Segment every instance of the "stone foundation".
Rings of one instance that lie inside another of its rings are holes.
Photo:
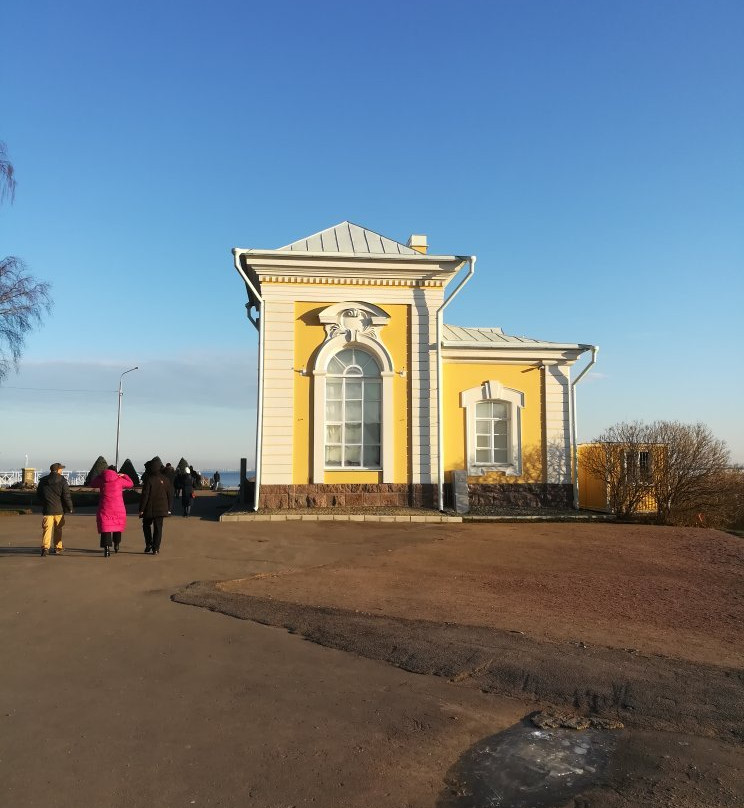
[[[468,484],[470,507],[534,508],[573,509],[573,487],[569,484],[516,484]]]
[[[343,508],[404,507],[437,508],[437,486],[430,484],[395,484],[389,483],[371,484],[316,484],[294,485],[262,485],[260,489],[259,511],[265,509],[271,510],[338,507]]]
[[[438,509],[437,486],[432,484],[359,484],[261,485],[259,510],[273,510],[319,508],[351,508],[358,509],[388,507],[409,507]],[[538,508],[573,509],[573,487],[569,484],[516,484],[468,484],[470,507],[527,508]],[[444,485],[444,507],[453,508],[452,487],[449,483]],[[253,501],[253,485],[246,487],[246,501],[250,508]]]

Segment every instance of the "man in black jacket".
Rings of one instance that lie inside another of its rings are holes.
[[[62,554],[64,550],[62,540],[62,530],[64,523],[64,513],[73,513],[72,501],[68,483],[60,471],[66,467],[60,463],[53,463],[50,467],[50,473],[40,479],[37,489],[37,496],[43,507],[41,557],[47,556],[53,538],[55,554]]]

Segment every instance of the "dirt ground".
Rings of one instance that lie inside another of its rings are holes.
[[[63,557],[38,558],[39,520],[37,515],[0,518],[0,646],[4,650],[0,706],[0,804],[21,808],[228,806],[255,808],[446,808],[478,805],[458,778],[470,756],[487,740],[518,728],[534,709],[575,699],[577,712],[626,712],[626,728],[613,735],[615,750],[604,777],[569,800],[535,802],[531,805],[579,808],[704,808],[740,806],[744,791],[741,766],[742,672],[736,641],[736,616],[741,614],[742,560],[739,541],[712,531],[614,533],[605,526],[419,525],[324,523],[218,524],[209,500],[197,500],[196,519],[168,519],[161,556],[145,556],[136,518],[131,520],[120,555],[104,560],[98,550],[92,511],[68,518]],[[664,595],[658,615],[645,601],[661,577],[682,596]],[[582,608],[562,604],[579,589]],[[614,593],[631,588],[621,611]],[[715,607],[726,614],[716,635]],[[514,689],[503,686],[511,664]],[[518,796],[503,808],[525,806]],[[506,587],[520,596],[498,595]],[[579,694],[575,682],[589,682]]]
[[[412,544],[371,549],[364,556],[303,569],[291,567],[226,582],[193,584],[175,595],[175,599],[265,624],[279,626],[319,644],[489,693],[572,709],[576,714],[621,719],[627,728],[618,742],[604,781],[567,800],[537,802],[520,786],[507,802],[489,802],[495,792],[467,783],[485,769],[481,751],[470,761],[470,774],[453,775],[454,788],[436,804],[442,808],[483,805],[534,806],[669,806],[693,808],[744,805],[743,729],[744,725],[744,542],[717,531],[624,525],[524,524],[427,526]],[[480,742],[488,750],[499,742],[496,737]],[[467,770],[466,753],[453,771]]]
[[[222,590],[306,605],[333,607],[387,616],[517,631],[537,639],[621,648],[721,666],[744,666],[744,541],[724,533],[710,530],[607,524],[472,524],[456,530],[432,525],[427,542],[368,556],[351,564],[342,562],[308,570],[286,570],[223,584]]]

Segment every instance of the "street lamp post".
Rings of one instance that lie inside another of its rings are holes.
[[[118,472],[119,464],[118,460],[119,456],[119,444],[120,422],[122,399],[123,394],[122,387],[123,376],[133,371],[138,370],[138,365],[132,368],[123,372],[120,377],[118,396],[117,430],[116,435],[115,465]]]

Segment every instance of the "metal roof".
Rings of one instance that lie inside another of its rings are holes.
[[[566,348],[583,348],[588,347],[583,345],[552,342],[525,337],[505,334],[500,327],[483,328],[463,327],[443,324],[442,343],[449,343],[451,347],[461,346],[474,347],[499,347],[516,346]]]
[[[317,253],[333,253],[375,255],[383,254],[396,255],[421,255],[419,252],[405,245],[348,221],[343,221],[337,225],[291,243],[280,248],[279,251],[297,251]]]

